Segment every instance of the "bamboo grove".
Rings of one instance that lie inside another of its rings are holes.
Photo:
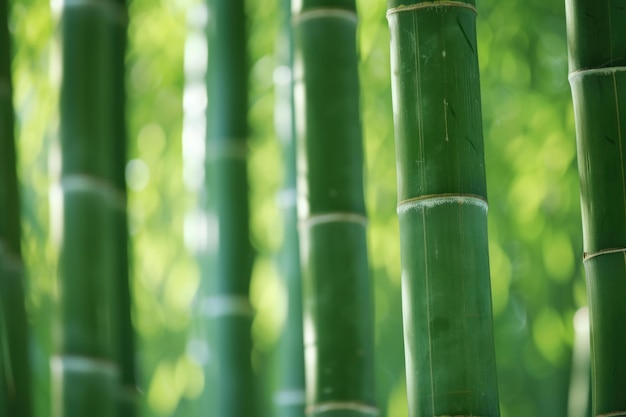
[[[626,252],[626,170],[621,132],[626,60],[626,0],[547,0],[543,3],[456,0],[368,2],[364,0],[283,0],[263,3],[240,0],[12,0],[0,3],[0,416],[21,417],[125,416],[309,417],[585,416],[622,416],[626,416],[626,334],[623,330]],[[27,82],[39,64],[52,93],[39,93],[41,82]],[[37,55],[29,42],[48,33],[48,51]],[[48,112],[37,132],[34,111]],[[573,183],[566,195],[557,186]]]

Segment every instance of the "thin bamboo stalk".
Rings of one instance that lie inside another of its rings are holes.
[[[306,0],[298,2],[293,11],[294,39],[294,92],[298,155],[298,209],[300,221],[300,246],[303,278],[306,393],[307,414],[313,416],[356,416],[375,415],[378,411],[375,405],[373,322],[366,242],[366,216],[363,191],[363,149],[359,110],[359,90],[356,35],[357,17],[355,1]]]
[[[293,40],[291,26],[291,0],[281,0],[281,21],[276,53],[277,65],[275,72],[275,91],[276,97],[275,114],[276,132],[282,147],[284,178],[282,189],[278,193],[277,200],[282,212],[284,235],[281,251],[278,255],[279,271],[287,291],[287,307],[286,320],[278,348],[278,381],[274,398],[276,417],[303,417],[305,401],[304,354],[302,320],[302,292],[297,221],[296,192],[296,140],[294,124],[293,89]]]
[[[567,0],[566,7],[568,27],[569,75],[575,114],[583,229],[584,262],[586,273],[590,314],[593,415],[626,416],[626,398],[623,388],[626,384],[626,361],[623,354],[626,349],[626,334],[623,330],[623,323],[626,318],[626,305],[619,299],[626,291],[626,173],[625,154],[626,142],[622,137],[622,126],[626,126],[626,114],[621,111],[626,102],[626,37],[622,34],[626,23],[626,4],[622,1],[601,0],[597,1]]]
[[[499,416],[493,336],[487,234],[487,206],[475,21],[476,11],[474,1],[412,1],[408,2],[390,1],[387,13],[391,34],[392,89],[395,127],[402,270],[404,332],[409,408],[411,417],[454,416]]]
[[[253,252],[249,238],[249,213],[247,171],[247,100],[246,19],[243,0],[209,0],[207,88],[208,104],[207,109],[206,170],[209,201],[212,206],[208,208],[216,217],[219,236],[215,269],[205,269],[203,279],[209,295],[201,302],[201,310],[208,320],[209,332],[209,343],[214,372],[208,385],[214,392],[211,414],[222,417],[254,416],[257,412],[254,376],[251,361],[252,342],[250,332],[254,312],[249,300],[249,289],[253,259]]]
[[[135,335],[131,317],[132,301],[130,286],[130,271],[128,222],[126,208],[116,212],[114,230],[116,234],[113,244],[115,249],[115,281],[114,300],[115,306],[113,310],[115,314],[114,319],[117,331],[115,337],[116,358],[120,371],[120,385],[117,392],[118,416],[123,417],[131,417],[137,415],[138,411],[139,394],[136,385]],[[113,52],[110,62],[111,70],[111,92],[113,96],[111,123],[113,134],[110,139],[114,148],[111,156],[113,168],[112,174],[112,182],[117,192],[126,199],[127,192],[125,175],[127,160],[125,61],[127,38],[127,19],[108,22]],[[122,16],[127,14],[126,0],[114,0]]]
[[[8,29],[8,18],[9,6],[7,1],[0,3],[0,363],[0,415],[28,417],[32,415],[30,388],[30,369],[28,356],[29,350],[28,335],[29,331],[25,308],[24,268],[22,262],[20,236],[20,209],[16,163],[16,152],[14,138],[14,112],[12,102],[11,59],[10,37]]]
[[[133,355],[132,351],[121,354],[132,336],[126,332],[130,330],[128,294],[127,240],[126,231],[126,198],[124,180],[125,151],[124,116],[124,41],[127,19],[124,3],[117,0],[95,2],[77,0],[64,3],[61,22],[63,76],[61,90],[61,111],[60,132],[63,163],[61,177],[63,201],[62,237],[60,267],[60,286],[62,331],[60,352],[53,360],[53,398],[55,415],[109,417],[128,409],[123,398],[125,391],[119,387],[120,372],[119,361],[124,362],[123,378],[128,382],[128,364],[124,361]]]

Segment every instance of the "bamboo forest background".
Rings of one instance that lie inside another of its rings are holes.
[[[581,227],[573,113],[567,77],[567,51],[563,0],[480,0],[477,24],[489,203],[489,238],[498,379],[502,416],[585,416],[585,410],[568,412],[568,396],[575,400],[587,399],[587,371],[583,362],[581,376],[572,378],[575,312],[587,303],[582,267]],[[202,117],[206,103],[202,74],[206,64],[205,7],[198,0],[130,0],[127,64],[129,162],[127,166],[130,229],[132,240],[133,322],[137,332],[139,382],[143,397],[142,416],[191,416],[205,385],[201,365],[207,355],[191,341],[193,322],[191,305],[199,286],[200,272],[193,255],[198,246],[215,245],[215,236],[203,234],[212,224],[198,212],[204,135]],[[49,358],[56,340],[57,258],[55,211],[60,161],[58,143],[60,64],[58,21],[61,0],[13,0],[10,25],[13,42],[13,81],[22,205],[23,252],[28,278],[27,308],[32,329],[33,384],[36,416],[50,415]],[[398,222],[396,214],[396,181],[389,62],[389,32],[384,1],[358,0],[361,100],[366,158],[366,202],[369,218],[368,241],[375,305],[376,386],[381,416],[407,416],[402,338]],[[264,415],[270,415],[275,347],[285,319],[286,291],[278,276],[275,255],[282,241],[282,222],[275,198],[282,182],[281,153],[274,125],[274,81],[282,75],[276,69],[275,48],[279,25],[278,1],[248,1],[247,5],[249,36],[250,105],[249,172],[252,244],[256,253],[251,286],[251,300],[257,312],[253,325],[253,365],[259,377]]]

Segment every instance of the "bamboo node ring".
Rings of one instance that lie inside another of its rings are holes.
[[[323,18],[341,18],[352,21],[356,22],[358,19],[356,12],[352,10],[337,8],[318,8],[314,9],[308,9],[292,17],[292,21],[294,24],[303,22],[303,21],[316,19]]]
[[[570,82],[577,78],[586,76],[591,75],[609,75],[614,74],[620,72],[626,72],[626,66],[614,66],[616,67],[595,68],[581,69],[573,72],[568,75],[568,79]]]
[[[300,220],[299,227],[309,227],[321,224],[332,223],[354,223],[366,226],[368,222],[367,216],[359,213],[341,212],[330,212],[326,213],[314,214],[305,219]]]
[[[477,14],[477,10],[475,6],[470,4],[458,1],[432,1],[428,2],[424,2],[411,5],[402,5],[388,10],[385,17],[389,18],[390,15],[402,12],[413,11],[421,9],[433,8],[452,7],[456,7],[469,9]]]
[[[310,406],[306,408],[306,414],[319,414],[332,411],[341,410],[351,410],[373,415],[379,415],[379,409],[374,406],[359,402],[352,402],[349,401],[345,402],[328,402],[316,404]]]
[[[470,194],[431,194],[407,199],[399,202],[397,206],[397,213],[400,214],[406,213],[412,209],[431,208],[442,205],[449,205],[453,204],[462,205],[466,204],[479,207],[485,210],[485,213],[488,209],[488,204],[485,198],[481,196]]]
[[[586,261],[599,256],[604,255],[619,253],[626,253],[626,248],[609,248],[605,249],[602,249],[595,252],[590,253],[584,252],[583,255],[583,262],[587,262]]]
[[[88,373],[105,374],[115,378],[119,373],[119,369],[116,363],[103,358],[74,355],[59,355],[51,358],[51,367],[56,374],[62,374],[66,372],[79,373]]]
[[[199,304],[198,309],[200,313],[206,317],[237,316],[250,317],[254,317],[254,309],[247,297],[236,295],[216,295],[205,297],[199,300]]]

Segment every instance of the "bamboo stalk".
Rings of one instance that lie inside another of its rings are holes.
[[[113,0],[97,2],[82,0],[64,2],[61,24],[63,76],[61,90],[61,114],[60,131],[63,162],[61,177],[63,196],[62,240],[60,266],[60,286],[62,331],[60,352],[53,360],[53,398],[55,415],[109,417],[117,414],[128,415],[125,392],[119,385],[120,372],[125,383],[129,383],[133,352],[125,351],[132,339],[129,313],[126,216],[126,199],[124,175],[125,156],[124,93],[124,47],[127,16],[123,1]],[[125,368],[120,371],[119,361]]]
[[[584,262],[586,272],[590,313],[593,415],[626,416],[626,399],[623,388],[626,384],[626,360],[622,357],[626,347],[626,334],[623,330],[623,323],[626,318],[626,305],[620,301],[620,295],[626,291],[626,185],[625,142],[622,136],[622,126],[626,126],[626,113],[622,113],[620,107],[626,105],[626,39],[621,30],[626,24],[626,9],[621,2],[606,0],[595,1],[567,0],[566,5],[568,31],[569,69],[575,116],[580,182],[583,230]]]
[[[394,111],[402,269],[403,311],[409,409],[411,417],[454,416],[499,416],[492,321],[487,232],[487,205],[475,23],[476,8],[473,1],[397,2],[391,0],[387,14],[391,33],[392,90]]]
[[[296,140],[294,124],[293,79],[293,40],[291,26],[291,0],[281,0],[281,23],[277,46],[275,77],[275,92],[276,96],[275,115],[276,132],[281,145],[285,175],[282,189],[278,193],[277,200],[282,212],[284,235],[281,251],[278,255],[279,271],[287,291],[287,308],[286,319],[278,350],[278,381],[274,398],[276,417],[303,417],[305,400],[304,354],[302,320],[302,292],[297,221],[296,192]]]
[[[115,214],[114,225],[116,235],[113,243],[115,250],[115,274],[114,319],[117,331],[115,337],[116,358],[120,371],[120,385],[117,391],[117,398],[118,416],[123,417],[131,417],[137,415],[138,411],[139,393],[136,386],[135,335],[131,317],[132,301],[130,286],[129,238],[126,207]],[[111,123],[113,133],[110,139],[114,147],[112,155],[112,182],[116,190],[126,199],[127,192],[125,175],[127,159],[125,63],[127,36],[127,18],[109,22],[110,39],[112,46],[112,57],[110,61],[111,71],[111,92],[113,96]],[[126,0],[114,0],[122,17],[127,15]]]
[[[30,386],[30,375],[28,325],[25,307],[24,269],[22,263],[20,236],[20,208],[16,162],[16,152],[14,138],[14,112],[12,102],[11,59],[10,38],[8,28],[8,20],[9,6],[7,1],[0,3],[0,363],[0,415],[30,417],[32,413]]]
[[[251,361],[252,342],[250,331],[254,313],[249,300],[249,289],[253,259],[253,253],[249,237],[249,213],[247,171],[247,100],[246,19],[243,0],[209,0],[207,88],[208,104],[207,108],[206,169],[208,194],[211,205],[208,209],[216,216],[219,236],[215,269],[205,269],[203,279],[209,295],[201,303],[201,310],[208,320],[210,348],[213,364],[209,364],[209,369],[214,369],[208,388],[215,390],[211,414],[222,417],[254,416],[257,412],[254,376]]]
[[[376,415],[378,411],[375,405],[373,323],[366,242],[366,218],[362,180],[363,160],[362,137],[359,110],[359,90],[356,37],[357,17],[355,1],[304,1],[294,7],[294,88],[298,157],[298,209],[300,221],[300,246],[303,278],[306,393],[307,415],[354,416]]]

